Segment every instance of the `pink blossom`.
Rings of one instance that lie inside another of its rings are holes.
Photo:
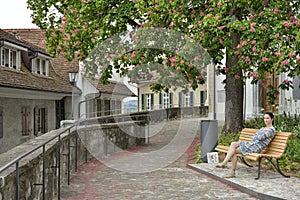
[[[211,14],[207,14],[206,17],[209,18],[211,17]]]
[[[222,44],[224,43],[224,40],[222,38],[218,41]]]
[[[241,53],[238,51],[234,51],[235,56],[236,55],[239,55]]]
[[[99,30],[95,30],[94,33],[94,34],[98,34],[99,32]]]
[[[289,57],[291,58],[295,56],[296,55],[295,52],[294,53],[293,51],[289,53]]]
[[[219,20],[220,16],[218,15],[216,15],[215,18],[217,20]]]
[[[285,21],[284,23],[283,21],[283,26],[288,27],[292,25],[292,23]]]
[[[277,9],[279,8],[275,8],[273,12],[275,14],[277,14],[279,10]]]
[[[226,26],[221,26],[220,25],[219,30],[223,30],[225,27]]]
[[[285,65],[289,63],[289,59],[286,59],[282,61],[281,64],[281,65]]]
[[[299,56],[296,60],[296,62],[300,62],[300,58]]]
[[[157,5],[155,5],[155,9],[158,9],[160,7]]]
[[[240,79],[240,76],[236,74],[234,77],[236,79]]]
[[[203,79],[203,77],[204,76],[200,75],[196,77],[199,79]]]
[[[179,67],[177,67],[176,70],[179,71],[182,69]]]
[[[193,27],[196,28],[197,28],[197,24],[194,24]]]
[[[248,55],[245,60],[247,63],[247,64],[251,64],[251,61]]]
[[[183,65],[185,63],[184,60],[181,60],[180,64],[181,63]]]
[[[253,27],[256,25],[256,22],[253,22],[253,24],[252,22],[250,26]]]
[[[188,68],[190,68],[194,67],[193,66],[192,62],[191,64],[190,62],[188,66],[190,67]]]
[[[279,37],[279,33],[276,33],[274,37],[277,38]]]
[[[61,20],[64,22],[66,21],[66,18],[64,17],[63,16]]]
[[[251,40],[250,43],[250,44],[255,45],[256,43],[256,41],[255,40]]]
[[[286,79],[282,82],[287,85],[288,85],[290,81]]]
[[[253,52],[256,52],[257,48],[254,46],[252,49]]]
[[[250,32],[254,33],[255,31],[256,33],[256,29],[252,27],[250,28]]]
[[[171,57],[170,60],[172,63],[176,62],[178,60],[174,57]]]
[[[263,10],[262,12],[259,13],[259,16],[263,16],[264,14]]]
[[[262,58],[263,62],[267,62],[268,60],[268,58],[264,57]]]
[[[247,41],[242,41],[241,45],[244,46],[248,45],[247,44]]]
[[[189,79],[191,75],[188,73],[186,75]]]
[[[278,57],[282,56],[281,55],[281,54],[282,53],[278,52],[273,53]]]
[[[262,25],[261,28],[261,30],[266,30],[266,27]]]
[[[218,6],[222,6],[222,2],[218,2],[217,4]]]
[[[229,69],[228,67],[224,67],[223,69],[226,73]]]

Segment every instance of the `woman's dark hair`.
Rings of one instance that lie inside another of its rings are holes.
[[[271,112],[267,112],[263,113],[269,115],[272,120],[273,118],[274,119],[274,114]],[[273,125],[274,120],[272,122]]]

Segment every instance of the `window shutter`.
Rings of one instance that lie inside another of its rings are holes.
[[[141,107],[143,111],[145,108],[145,103],[144,105],[145,101],[144,103],[145,98],[145,94],[142,94],[141,99]]]
[[[45,118],[44,121],[45,119],[44,125],[45,123],[45,128],[44,133],[47,133],[48,131],[48,108],[45,108]]]
[[[3,55],[2,57],[3,51],[3,47],[0,47],[0,64],[2,67],[3,63]]]
[[[172,93],[169,93],[169,103],[170,107],[173,107],[173,98],[172,95],[173,97]]]
[[[49,76],[49,61],[48,60],[44,61],[46,62],[46,67],[45,68],[46,72],[46,76]]]
[[[3,109],[4,108],[0,107],[0,138],[3,138]]]
[[[204,98],[204,91],[200,91],[200,105],[203,106],[204,106],[205,103]]]
[[[155,108],[154,107],[154,94],[152,92],[151,97],[151,109]]]
[[[35,107],[34,110],[34,135],[37,136],[38,134],[38,107]]]
[[[179,92],[178,95],[178,107],[181,107],[182,105],[182,92]]]
[[[193,101],[194,96],[194,92],[192,90],[190,93],[190,106],[193,107],[195,105],[193,104],[194,102],[193,103],[194,99]]]
[[[162,93],[159,93],[159,108],[162,108]]]

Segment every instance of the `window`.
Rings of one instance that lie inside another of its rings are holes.
[[[48,130],[47,124],[48,120],[47,119],[47,108],[43,108],[35,107],[34,110],[34,135],[36,135],[36,136],[40,134],[46,133]]]
[[[152,110],[153,108],[154,94],[147,94],[147,110]]]
[[[35,58],[33,59],[32,60],[32,72],[38,74],[48,76],[49,72],[48,73],[49,69],[48,64],[49,66],[49,61],[45,59],[39,58]]]
[[[29,136],[30,129],[29,127],[30,111],[29,107],[23,107],[21,108],[22,120],[22,136]]]
[[[172,93],[160,93],[159,96],[159,102],[160,108],[168,108],[172,107],[173,102],[171,101],[173,101],[172,98]]]
[[[151,94],[142,94],[141,97],[141,109],[144,110],[150,110],[154,109],[154,94],[150,93]]]
[[[184,106],[186,107],[190,107],[194,106],[193,103],[194,93],[192,90],[191,92],[187,92],[184,97]]]
[[[21,52],[18,50],[13,49],[5,47],[1,47],[0,54],[0,62],[1,66],[6,67],[12,68],[15,69],[20,70],[21,66]]]
[[[205,105],[205,100],[206,96],[205,98],[206,94],[205,96],[205,91],[200,91],[200,105],[203,106]]]

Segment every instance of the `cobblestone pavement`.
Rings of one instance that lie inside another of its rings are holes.
[[[113,167],[109,167],[97,160],[93,160],[80,166],[76,174],[72,175],[70,186],[63,186],[61,193],[61,199],[66,200],[85,200],[102,199],[109,200],[114,199],[131,200],[135,199],[164,200],[170,199],[183,200],[214,199],[257,199],[247,194],[242,192],[232,187],[195,170],[190,169],[186,164],[193,161],[193,153],[196,147],[199,143],[199,132],[200,120],[192,122],[193,126],[183,127],[186,130],[197,130],[198,134],[193,138],[186,138],[189,140],[193,140],[188,149],[184,149],[185,153],[174,160],[167,165],[155,170],[150,170],[139,173],[134,173],[127,169],[134,164],[139,167],[144,166],[142,162],[150,169],[153,168],[147,166],[147,161],[154,162],[170,156],[168,155],[162,156],[158,159],[149,157],[138,158],[135,163],[128,164],[125,160],[131,160],[130,155],[122,154],[122,156],[117,156],[115,160],[118,160],[118,167],[123,166],[125,170],[117,170]],[[175,138],[174,135],[179,133],[178,121],[172,121],[164,125],[163,131],[161,131],[150,139],[150,143],[144,147],[136,149],[135,152],[145,153],[154,152],[164,148]],[[139,171],[138,167],[132,169]],[[160,129],[154,125],[154,129]],[[179,145],[179,149],[183,148]]]

